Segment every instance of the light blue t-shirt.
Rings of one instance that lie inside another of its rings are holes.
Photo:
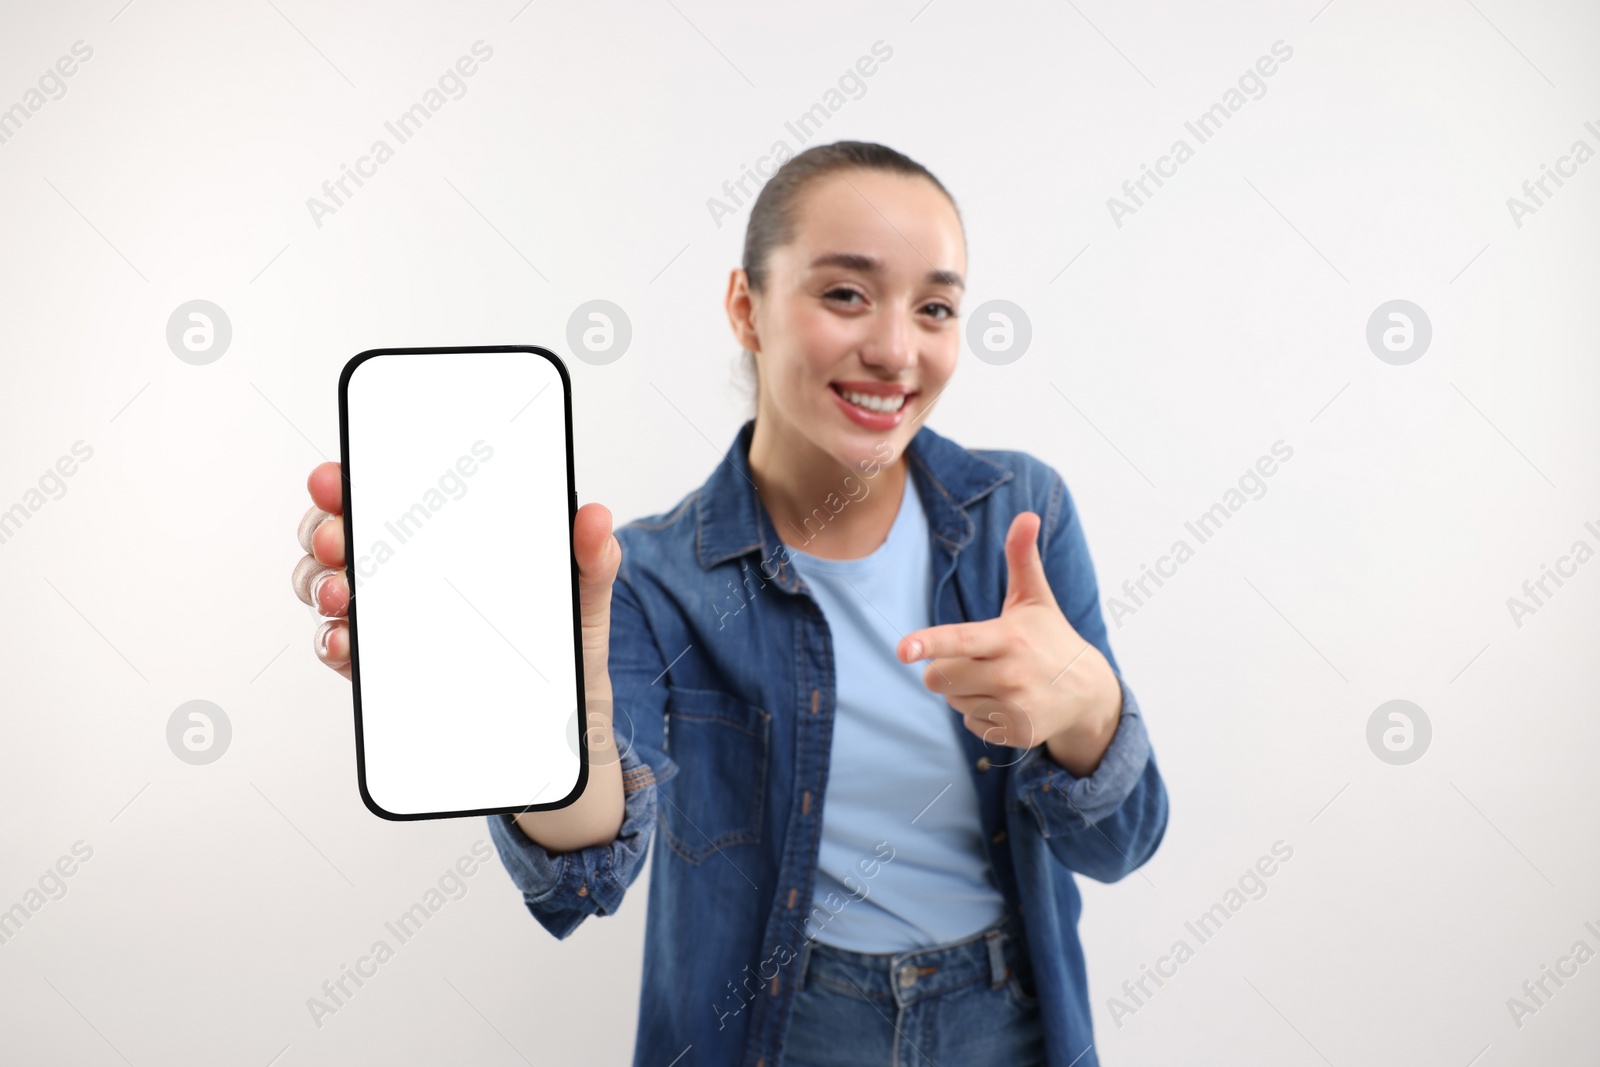
[[[931,624],[932,579],[928,524],[914,481],[908,471],[901,506],[885,542],[865,558],[846,560],[823,559],[791,546],[793,564],[821,608],[830,631],[837,671],[837,695],[816,887],[805,933],[824,943],[860,952],[897,952],[957,941],[1001,919],[1006,902],[994,879],[985,850],[976,791],[957,732],[964,729],[959,715],[922,683],[927,661],[901,664],[894,651],[903,635]]]

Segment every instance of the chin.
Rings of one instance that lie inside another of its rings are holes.
[[[884,466],[892,463],[900,457],[913,434],[901,427],[891,431],[874,432],[863,428],[841,430],[825,448],[839,463],[855,472],[875,473]]]

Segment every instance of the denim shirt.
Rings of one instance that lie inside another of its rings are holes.
[[[612,596],[609,668],[626,806],[623,824],[614,842],[555,854],[528,840],[509,815],[489,816],[491,836],[530,913],[554,936],[565,939],[587,916],[613,914],[641,870],[654,831],[658,839],[651,878],[634,1065],[726,1065],[778,1067],[794,996],[794,973],[816,874],[836,693],[832,640],[822,612],[799,577],[749,475],[750,419],[706,482],[668,511],[617,528],[623,554]],[[960,730],[977,794],[990,864],[1010,910],[1023,923],[1028,959],[1021,985],[1039,1001],[1050,1067],[1097,1067],[1083,953],[1077,933],[1081,902],[1074,875],[1115,883],[1148,861],[1164,835],[1169,805],[1137,701],[1122,681],[1122,713],[1110,746],[1092,775],[1080,778],[1053,762],[1042,743],[1026,750],[997,745]],[[926,505],[931,547],[934,624],[997,618],[1009,582],[1003,544],[1014,516],[1030,509],[1041,516],[1040,555],[1056,600],[1073,627],[1104,654],[1121,681],[1100,611],[1097,581],[1071,496],[1057,471],[1026,452],[964,449],[923,425],[907,447],[909,470]],[[849,505],[843,491],[818,504],[824,517]]]

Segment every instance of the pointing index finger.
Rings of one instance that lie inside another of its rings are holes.
[[[999,654],[1003,649],[1000,633],[991,623],[999,620],[947,624],[914,631],[903,638],[896,652],[902,662],[910,663],[921,659],[958,657],[985,658]]]

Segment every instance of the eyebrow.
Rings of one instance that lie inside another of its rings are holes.
[[[882,270],[882,263],[877,257],[856,253],[837,252],[819,255],[810,264],[811,269],[827,266],[835,266],[870,274],[880,274]],[[941,285],[951,285],[964,290],[964,282],[960,275],[953,271],[936,269],[928,272],[924,279],[930,284]]]

